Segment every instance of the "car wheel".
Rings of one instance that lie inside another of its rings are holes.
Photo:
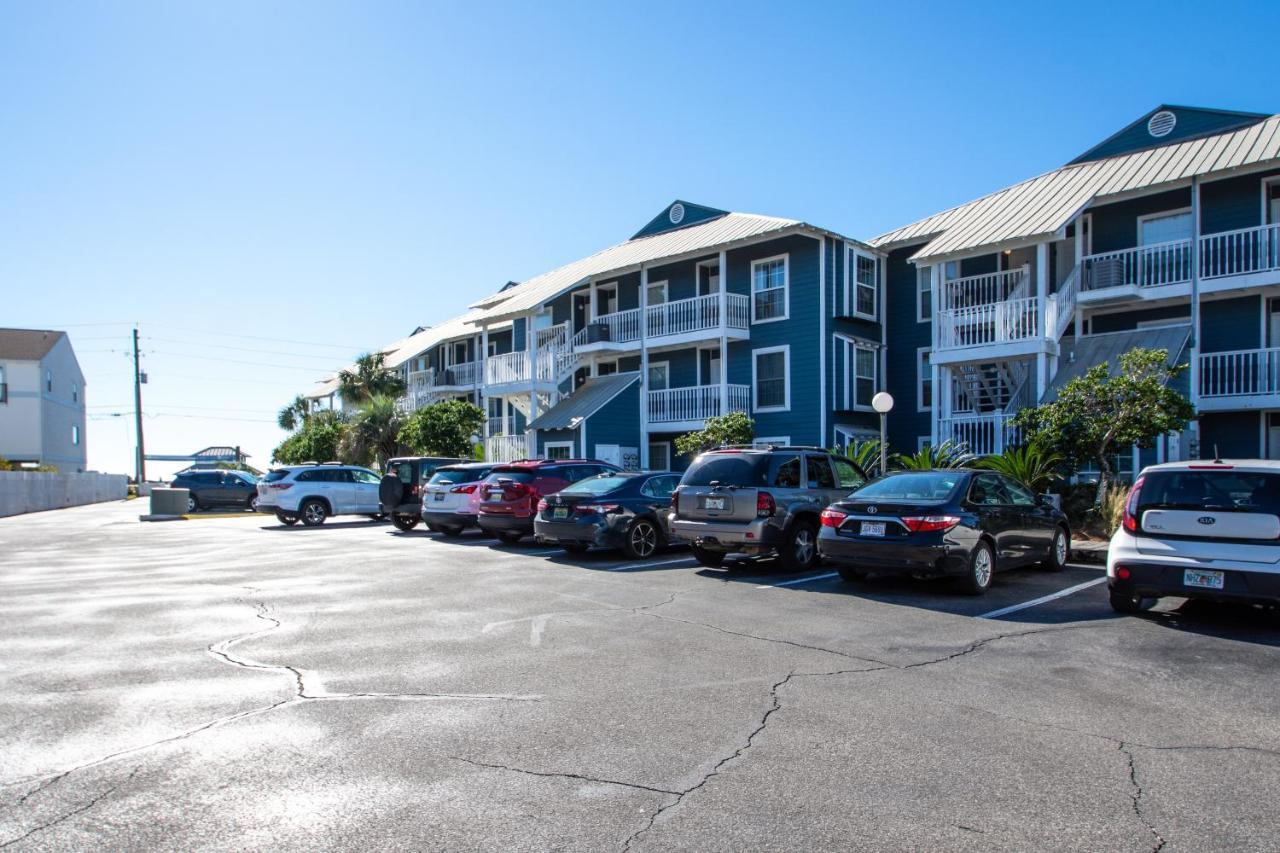
[[[646,559],[654,555],[662,547],[662,533],[652,521],[646,518],[641,518],[634,521],[627,530],[623,544],[623,551],[630,559]]]
[[[392,516],[392,522],[397,529],[401,531],[406,532],[413,530],[417,525],[420,519],[416,516],[411,514],[396,514]]]
[[[187,505],[187,513],[196,513],[200,508],[199,502],[194,494],[189,494]]]
[[[1124,593],[1113,589],[1109,591],[1109,604],[1115,612],[1128,615],[1136,614],[1148,608],[1153,603],[1153,599],[1146,599],[1131,593]]]
[[[590,547],[587,543],[570,542],[565,543],[560,543],[562,548],[567,552],[573,554],[579,554],[586,553]]]
[[[318,526],[323,524],[329,515],[328,510],[324,502],[315,498],[304,501],[300,508],[300,512],[302,523],[306,526]]]
[[[516,544],[523,538],[523,534],[516,531],[502,531],[497,534],[497,537],[503,542],[507,544]]]
[[[842,580],[849,582],[861,582],[867,579],[868,573],[863,570],[851,568],[839,568],[838,572]]]
[[[978,595],[985,593],[990,586],[995,572],[995,560],[993,551],[988,543],[982,541],[977,544],[971,553],[967,572],[959,581],[960,589],[967,594]]]
[[[258,503],[259,499],[256,494],[250,497],[247,503],[247,507],[248,511],[252,512],[256,512],[258,507]]]
[[[284,513],[277,513],[276,516],[279,522],[287,526],[292,526],[297,524],[299,520],[298,516]]]
[[[456,538],[461,536],[463,532],[463,528],[455,525],[451,525],[447,526],[441,526],[436,529],[445,536],[451,538]]]
[[[717,568],[721,567],[724,562],[726,554],[720,552],[708,550],[696,545],[691,545],[692,554],[699,564],[706,567]]]
[[[1064,570],[1068,560],[1070,548],[1069,536],[1063,528],[1059,527],[1055,531],[1047,558],[1042,565],[1050,571],[1057,572]]]
[[[816,565],[819,559],[817,548],[817,527],[812,521],[802,520],[794,524],[780,549],[779,557],[784,568],[791,571],[807,570]]]

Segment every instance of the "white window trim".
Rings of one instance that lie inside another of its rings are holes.
[[[594,362],[591,366],[591,376],[595,377],[603,375],[613,375],[620,372],[619,359],[602,359]],[[603,365],[613,365],[613,374],[600,374],[598,368]]]
[[[877,321],[880,294],[879,277],[880,266],[874,256],[859,251],[852,247],[848,247],[845,268],[845,304],[847,315],[872,321]],[[869,314],[857,310],[857,289],[862,286],[857,281],[856,273],[858,256],[871,260],[873,267],[873,281],[872,286],[874,311]]]
[[[921,347],[917,349],[916,375],[917,412],[926,413],[932,410],[932,399],[930,405],[925,405],[923,391],[925,377],[920,374],[921,362],[922,356],[926,354],[932,354],[932,347]],[[928,376],[929,381],[932,383],[932,361],[930,361],[930,368]],[[935,395],[936,389],[931,389],[931,398]]]
[[[1192,214],[1192,207],[1184,207],[1180,208],[1139,215],[1136,219],[1136,232],[1137,248],[1141,248],[1145,245],[1160,245],[1165,242],[1178,242],[1176,241],[1165,241],[1153,244],[1142,244],[1142,238],[1143,224],[1148,221],[1160,219],[1183,214]],[[1193,221],[1191,236],[1182,239],[1190,240],[1194,237],[1195,229]]]
[[[596,285],[591,291],[592,295],[591,306],[592,319],[597,319],[602,316],[608,316],[600,313],[600,297],[602,291],[612,291],[615,305],[615,312],[609,313],[616,313],[617,307],[620,303],[620,289],[618,281],[614,280]]]
[[[790,272],[789,253],[785,253],[778,255],[757,259],[751,261],[749,286],[751,295],[751,325],[759,325],[782,321],[789,319],[789,276]],[[779,316],[760,320],[756,319],[756,296],[757,292],[754,286],[756,268],[761,265],[779,260],[783,261],[783,313]]]
[[[670,361],[650,361],[647,366],[648,371],[652,371],[656,367],[666,367],[667,383],[665,389],[657,389],[650,387],[649,376],[646,372],[645,380],[646,390],[668,390],[672,388],[671,381]]]
[[[711,259],[697,262],[695,265],[695,296],[702,296],[715,294],[720,292],[719,287],[723,286],[723,280],[722,273],[719,269],[719,259]],[[709,269],[714,267],[716,270],[718,289],[714,291],[709,291],[705,294],[701,292],[701,271],[704,267]]]
[[[574,441],[549,441],[544,443],[543,448],[544,458],[549,459],[558,458],[549,455],[552,448],[561,449],[567,448],[569,451],[568,459],[575,459],[575,449],[576,445]]]
[[[646,285],[646,305],[666,304],[669,300],[669,291],[668,280],[652,281]],[[661,287],[663,295],[663,299],[661,303],[656,303],[651,300],[648,295],[650,291],[657,287]]]
[[[872,352],[875,373],[872,377],[874,397],[875,390],[881,383],[881,360],[878,355],[882,345],[875,342],[843,334],[835,334],[835,338],[846,345],[846,358],[843,394],[848,406],[839,411],[873,411],[869,401],[863,405],[859,405],[856,400],[857,384],[857,350],[867,350]]]
[[[932,267],[924,266],[926,267],[915,267],[916,271],[916,317],[918,323],[924,323],[931,322],[933,311],[936,311],[936,298],[934,298],[932,288]],[[929,285],[927,289],[931,296],[931,315],[922,317],[923,307],[922,295],[924,291],[920,287],[921,276],[922,272]]]
[[[1280,176],[1272,176],[1261,179],[1260,220],[1261,225],[1272,225],[1280,223],[1270,222],[1269,217],[1270,212],[1269,208],[1268,199],[1270,187],[1274,185],[1280,185]]]
[[[669,441],[648,441],[649,448],[650,460],[652,464],[653,450],[654,447],[661,446],[666,448],[667,467],[659,469],[650,464],[650,470],[671,470],[671,465],[673,461],[674,448],[673,447],[673,442]]]
[[[769,347],[752,350],[751,358],[752,378],[752,408],[755,413],[781,412],[790,411],[791,404],[790,391],[790,345]],[[780,406],[759,407],[757,403],[758,387],[757,374],[758,356],[782,352],[784,356],[784,405]]]
[[[767,445],[784,446],[791,446],[791,440],[789,436],[771,436],[769,437],[758,437],[753,439],[752,444],[753,447],[762,447]]]

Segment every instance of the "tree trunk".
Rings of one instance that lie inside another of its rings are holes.
[[[1095,508],[1101,507],[1104,498],[1111,484],[1113,477],[1108,460],[1105,454],[1099,454],[1098,458],[1100,474],[1097,489],[1095,496]]]

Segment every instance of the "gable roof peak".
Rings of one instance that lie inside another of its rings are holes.
[[[676,199],[629,239],[635,239],[694,225],[724,216],[729,215],[729,211],[723,210]]]
[[[1162,103],[1067,163],[1068,166],[1163,146],[1240,129],[1267,119],[1269,114],[1167,104]]]

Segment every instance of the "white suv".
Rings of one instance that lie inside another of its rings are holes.
[[[1125,508],[1122,524],[1110,543],[1107,567],[1111,606],[1120,613],[1135,613],[1162,596],[1280,603],[1280,462],[1251,460],[1215,462],[1188,462],[1161,464],[1144,469],[1136,481]]]
[[[331,515],[364,514],[376,519],[382,519],[379,495],[380,476],[365,468],[334,463],[287,466],[271,470],[258,483],[258,512],[274,513],[283,524],[292,525],[301,520],[305,526],[319,526]]]

